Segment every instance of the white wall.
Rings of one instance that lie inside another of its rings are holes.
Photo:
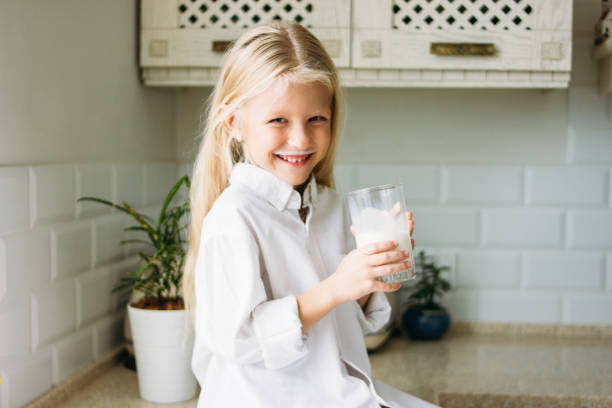
[[[175,156],[175,100],[172,92],[140,86],[137,61],[137,1],[108,1],[80,0],[38,1],[2,0],[0,6],[0,165],[80,161],[120,161],[173,160]]]
[[[455,289],[444,297],[453,317],[457,321],[489,321],[561,324],[612,324],[612,114],[610,98],[597,95],[597,66],[590,56],[593,26],[599,15],[599,0],[579,0],[575,5],[572,83],[569,90],[429,89],[345,89],[347,117],[338,153],[336,180],[340,191],[389,182],[403,182],[407,188],[408,205],[414,210],[416,247],[435,255],[439,262],[453,267],[450,277]],[[202,105],[211,90],[207,89],[188,89],[178,96],[178,160],[192,159]]]
[[[120,275],[135,267],[135,248],[119,247],[118,242],[126,236],[122,227],[132,224],[126,216],[89,203],[77,204],[76,197],[90,195],[115,200],[125,200],[150,214],[157,212],[168,189],[177,179],[174,93],[145,87],[140,84],[137,63],[137,1],[37,1],[1,0],[0,5],[0,378],[0,407],[21,406],[103,356],[122,342],[125,297],[110,292]]]

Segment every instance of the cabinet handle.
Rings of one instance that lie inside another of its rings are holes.
[[[234,43],[234,41],[228,40],[214,40],[212,43],[212,51],[216,53],[225,53],[227,49],[229,49]]]
[[[490,43],[430,43],[430,53],[435,55],[444,56],[492,56],[495,52],[494,44]]]

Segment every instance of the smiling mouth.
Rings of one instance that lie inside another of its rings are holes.
[[[314,154],[312,153],[308,154],[302,155],[284,155],[276,154],[275,156],[279,158],[284,161],[294,164],[299,164],[304,163]]]

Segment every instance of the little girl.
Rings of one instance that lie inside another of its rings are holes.
[[[401,285],[379,282],[376,277],[407,269],[407,253],[397,250],[397,242],[379,242],[351,252],[353,244],[340,196],[333,190],[333,165],[339,133],[341,99],[337,74],[333,63],[316,37],[298,24],[277,23],[252,29],[241,36],[225,57],[218,83],[212,95],[202,146],[195,161],[191,193],[190,244],[182,290],[189,310],[193,312],[195,335],[192,368],[202,388],[198,407],[430,407],[434,406],[373,379],[362,334],[380,329],[389,319],[390,307],[383,292],[397,291]]]

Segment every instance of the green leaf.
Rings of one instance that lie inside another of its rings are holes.
[[[133,276],[139,276],[151,266],[151,263],[147,263],[136,270],[128,272],[128,275]]]
[[[159,218],[158,223],[159,226],[163,223],[165,216],[166,209],[173,198],[182,184],[186,182],[188,183],[188,176],[184,176],[179,179],[179,180],[172,188],[168,194],[161,209]]]
[[[109,206],[115,208],[128,214],[129,214],[128,210],[120,205],[107,200],[102,199],[93,197],[89,197],[87,196],[85,197],[81,197],[77,199],[77,202],[84,201],[90,201],[95,202]]]
[[[152,246],[154,247],[154,246],[151,242],[137,239],[125,239],[127,240],[122,240],[118,243],[121,245],[122,245],[130,243],[140,243]]]
[[[128,231],[141,231],[146,232],[146,229],[140,226],[132,226],[122,229],[127,232]]]
[[[139,222],[143,229],[144,228],[152,242],[156,245],[159,238],[157,232],[144,218],[143,220],[143,215],[135,211],[130,205],[123,201],[122,203],[125,207],[128,213]]]

